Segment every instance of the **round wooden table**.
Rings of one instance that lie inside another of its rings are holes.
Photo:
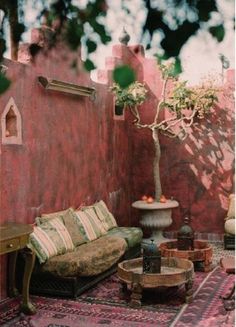
[[[212,262],[213,250],[211,246],[209,245],[207,241],[201,240],[194,240],[194,250],[178,250],[177,247],[177,240],[172,240],[174,241],[170,241],[161,243],[159,247],[161,251],[161,255],[164,257],[173,257],[182,258],[190,260],[194,263],[195,270],[199,270],[202,271],[207,272],[212,270]]]
[[[185,298],[186,303],[190,303],[192,301],[193,291],[194,268],[192,262],[186,259],[173,258],[171,257],[169,258],[161,258],[161,272],[152,274],[148,273],[143,273],[143,258],[138,258],[124,261],[118,264],[118,276],[124,285],[130,287],[132,294],[131,292],[130,306],[135,307],[141,307],[142,290],[146,288],[169,287],[179,286],[185,284],[186,293]]]

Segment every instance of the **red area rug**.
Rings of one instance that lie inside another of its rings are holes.
[[[224,273],[218,266],[213,272],[208,273],[198,272],[195,274],[194,289],[195,294],[193,303],[188,305],[184,304],[184,287],[178,288],[158,289],[153,291],[145,292],[143,298],[143,304],[141,309],[132,309],[128,306],[129,294],[122,292],[121,285],[116,275],[111,276],[95,287],[82,295],[76,300],[55,299],[35,296],[31,296],[32,302],[36,305],[37,313],[33,316],[27,316],[19,313],[19,308],[20,298],[8,299],[0,302],[0,326],[9,327],[88,327],[102,326],[123,327],[157,327],[208,326],[234,326],[233,315],[225,311],[219,296],[225,294],[232,285],[235,276]]]

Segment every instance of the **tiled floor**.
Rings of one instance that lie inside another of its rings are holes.
[[[223,242],[219,242],[221,241],[217,242],[209,242],[209,244],[211,244],[213,248],[213,264],[218,264],[220,259],[220,258],[224,257],[235,256],[235,251],[233,250],[224,250]]]

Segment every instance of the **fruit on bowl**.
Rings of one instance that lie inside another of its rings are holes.
[[[148,197],[147,195],[143,195],[141,199],[143,201],[147,201]]]
[[[165,196],[163,195],[161,195],[160,199],[160,203],[165,203],[167,200]]]
[[[148,195],[143,195],[141,198],[141,200],[147,203],[153,203],[155,201],[153,197]]]
[[[149,204],[154,202],[154,198],[150,196],[149,196],[146,201],[148,204],[149,202]]]

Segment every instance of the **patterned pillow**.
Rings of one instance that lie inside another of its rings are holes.
[[[93,207],[99,219],[103,225],[106,231],[107,231],[115,227],[117,227],[117,224],[115,219],[111,212],[108,209],[106,205],[103,200],[100,200],[100,201],[94,204]]]
[[[91,241],[96,239],[100,237],[106,233],[106,231],[97,216],[93,208],[85,208],[87,209],[75,211],[78,221],[78,223],[82,225],[86,233],[87,238]]]
[[[38,217],[35,219],[36,223],[38,226],[46,222],[47,221],[48,221],[55,218],[63,218],[63,217],[67,212],[68,209],[65,210],[44,214],[41,215],[41,217]]]
[[[71,237],[66,228],[60,219],[61,218],[55,218],[45,222],[39,226],[35,226],[33,233],[30,234],[30,240],[29,247],[34,250],[38,258],[40,263],[43,263],[52,257],[61,254],[74,250],[74,245],[72,241]]]
[[[89,240],[86,234],[85,230],[83,226],[78,219],[78,218],[75,212],[72,208],[70,208],[65,212],[67,213],[64,213],[62,218],[65,226],[68,231],[75,246],[78,246],[89,241]]]

